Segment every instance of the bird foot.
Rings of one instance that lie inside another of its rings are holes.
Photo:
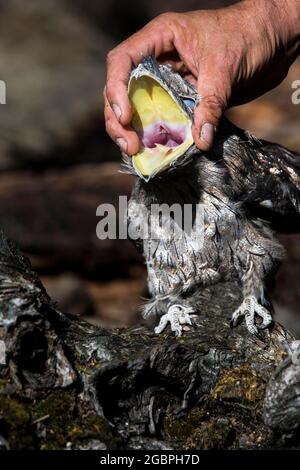
[[[231,321],[231,326],[236,327],[239,321],[243,316],[245,319],[246,325],[249,332],[254,335],[259,336],[259,331],[268,327],[272,322],[272,316],[268,310],[259,303],[255,296],[246,296],[243,302],[237,310],[233,313]],[[255,315],[261,317],[262,321],[260,324],[256,324],[255,319]]]
[[[176,336],[181,336],[182,332],[182,325],[188,325],[192,326],[193,323],[190,314],[194,312],[192,308],[180,305],[181,304],[176,304],[169,307],[168,312],[161,317],[158,326],[154,330],[155,334],[160,334],[166,327],[168,323],[170,323],[171,331],[174,332]]]

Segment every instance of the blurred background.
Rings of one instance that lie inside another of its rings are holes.
[[[120,157],[118,149],[105,134],[102,112],[102,90],[104,83],[106,53],[119,42],[140,28],[152,18],[165,11],[185,11],[202,8],[213,8],[234,2],[213,0],[132,0],[125,2],[110,0],[0,0],[0,80],[5,80],[7,87],[7,103],[0,106],[0,226],[10,238],[16,241],[40,275],[48,292],[63,310],[105,326],[122,326],[134,323],[139,319],[138,309],[141,297],[146,295],[145,270],[142,260],[127,240],[98,240],[95,231],[97,222],[96,207],[103,202],[117,204],[119,195],[130,195],[132,177],[119,173]],[[228,114],[235,123],[260,137],[278,142],[300,152],[300,106],[293,105],[291,99],[293,81],[300,78],[300,61],[293,66],[283,85],[254,102],[231,110]],[[287,233],[280,237],[287,250],[287,260],[279,272],[273,294],[278,319],[300,336],[300,235]]]

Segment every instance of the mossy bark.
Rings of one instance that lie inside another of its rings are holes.
[[[234,283],[220,284],[199,293],[199,313],[195,326],[176,339],[169,331],[157,337],[149,326],[141,325],[121,330],[105,330],[59,312],[51,301],[29,263],[2,234],[0,238],[0,339],[1,343],[0,388],[0,447],[12,449],[116,449],[210,449],[265,448],[290,443],[284,436],[291,432],[294,439],[299,406],[295,403],[293,417],[289,416],[289,408],[285,407],[285,421],[277,419],[278,399],[283,407],[285,381],[277,382],[274,390],[274,371],[287,355],[287,345],[294,338],[277,323],[270,331],[265,331],[260,340],[251,336],[243,325],[231,330],[229,324],[231,313],[240,301],[240,291]],[[275,394],[274,408],[265,400],[266,390],[269,397]]]

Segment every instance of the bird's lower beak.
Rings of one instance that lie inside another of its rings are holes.
[[[133,156],[133,164],[136,171],[139,175],[147,181],[156,174],[172,164],[178,157],[184,154],[193,143],[192,133],[191,131],[192,123],[190,118],[163,86],[150,76],[144,75],[138,78],[132,78],[129,83],[129,97],[131,101],[133,111],[132,126],[138,134],[141,142],[141,151],[137,154]]]

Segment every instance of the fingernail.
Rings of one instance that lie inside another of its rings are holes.
[[[120,108],[117,104],[113,104],[112,107],[113,110],[115,115],[118,120],[119,121],[121,117],[122,113]]]
[[[214,139],[215,133],[216,128],[210,123],[204,123],[201,129],[200,138],[204,141],[209,145],[212,145]]]
[[[127,141],[126,143],[125,139],[121,138],[117,138],[116,141],[116,142],[120,148],[122,152],[127,153]]]
[[[121,154],[124,160],[127,160],[129,157],[130,156],[126,153],[122,151]]]

